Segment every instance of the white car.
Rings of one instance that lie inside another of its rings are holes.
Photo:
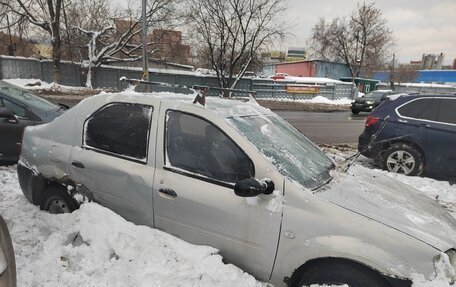
[[[13,247],[11,239],[7,225],[2,216],[0,214],[0,287],[16,287],[16,271],[15,256]]]
[[[80,205],[73,197],[82,195],[111,209],[136,224],[144,224],[167,232],[192,243],[217,247],[225,260],[242,268],[260,280],[272,283],[276,286],[299,286],[315,284],[347,284],[351,286],[411,286],[411,279],[416,273],[428,277],[440,270],[448,270],[448,280],[455,279],[450,271],[456,266],[456,227],[455,220],[435,202],[418,194],[414,189],[378,174],[355,176],[337,171],[332,161],[316,146],[289,124],[269,110],[256,104],[213,98],[206,99],[206,106],[192,103],[194,97],[167,93],[149,94],[126,92],[117,94],[102,94],[86,99],[52,122],[41,126],[27,128],[23,137],[23,148],[18,173],[22,191],[31,202],[53,212],[71,212]]]

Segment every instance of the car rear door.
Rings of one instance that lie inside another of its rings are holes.
[[[71,149],[69,169],[70,176],[80,190],[91,198],[116,212],[125,218],[137,224],[153,226],[152,193],[152,185],[155,168],[155,136],[157,124],[157,113],[159,106],[159,100],[149,99],[147,104],[136,104],[121,102],[107,104],[99,109],[85,120],[81,135],[81,141],[79,145]]]
[[[156,227],[192,243],[216,247],[227,262],[233,263],[262,280],[268,280],[272,270],[278,243],[282,215],[281,194],[284,182],[283,177],[277,172],[266,167],[265,161],[251,145],[242,141],[242,137],[232,129],[225,130],[227,123],[198,107],[176,110],[174,106],[162,102],[162,112],[160,116],[157,146],[157,169],[155,175],[153,192],[154,200],[154,218]],[[275,194],[258,196],[253,198],[243,198],[235,195],[233,190],[234,182],[247,177],[263,178],[267,177],[273,180],[277,190]]]
[[[434,130],[434,135],[430,144],[432,144],[437,153],[436,156],[437,161],[441,167],[445,174],[456,174],[456,150],[455,146],[456,140],[456,98],[444,97],[437,97],[433,100],[439,105],[438,115],[435,123],[430,124]]]

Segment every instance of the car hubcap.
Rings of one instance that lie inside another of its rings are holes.
[[[414,158],[409,152],[405,151],[396,151],[389,155],[387,159],[387,166],[388,170],[393,172],[398,173],[410,174],[413,170],[415,166],[415,160]]]
[[[49,213],[54,214],[66,213],[70,213],[70,210],[67,205],[62,199],[58,198],[52,198],[49,200],[48,207]]]

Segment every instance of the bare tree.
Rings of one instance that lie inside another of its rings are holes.
[[[401,64],[394,72],[394,80],[398,83],[407,83],[414,82],[418,77],[419,73],[415,68],[410,65],[405,64]]]
[[[31,42],[28,38],[27,34],[28,22],[22,17],[18,15],[11,12],[7,5],[0,5],[0,31],[6,31],[5,35],[2,40],[6,49],[6,54],[13,56],[17,54],[24,56],[30,56],[31,50]]]
[[[86,83],[86,87],[91,87],[93,78],[93,69],[107,63],[114,61],[136,61],[142,58],[141,50],[142,48],[142,42],[140,36],[142,32],[140,13],[134,9],[130,7],[124,11],[109,11],[107,0],[81,0],[75,3],[69,11],[70,23],[72,23],[74,39],[78,39],[79,45],[83,44],[87,48],[88,66],[88,71]],[[146,16],[148,25],[156,28],[160,27],[165,23],[169,24],[173,19],[173,10],[174,0],[154,0],[147,2],[147,12]],[[155,47],[151,41],[148,45],[148,53],[154,53]],[[85,15],[95,13],[92,18]]]
[[[1,5],[7,8],[7,12],[16,15],[18,18],[27,20],[31,24],[45,31],[50,37],[52,48],[52,56],[54,72],[54,82],[60,83],[61,79],[61,20],[63,0],[1,0]]]
[[[311,48],[314,56],[321,57],[326,60],[341,61],[347,65],[353,77],[358,77],[362,74],[367,77],[377,68],[383,66],[394,43],[395,42],[392,31],[388,28],[386,20],[383,18],[382,13],[373,3],[369,4],[363,3],[347,18],[337,18],[327,23],[323,18],[314,26],[310,40],[312,44]]]
[[[279,18],[284,9],[283,0],[189,0],[188,17],[195,37],[198,41],[196,46],[204,57],[208,58],[212,69],[216,72],[220,87],[233,89],[242,77],[254,58],[257,51],[277,38],[282,39],[285,34],[285,23]]]

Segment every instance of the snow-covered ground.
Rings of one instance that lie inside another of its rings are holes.
[[[0,213],[8,223],[15,249],[17,264],[18,286],[245,286],[261,286],[265,285],[233,265],[223,263],[216,250],[210,247],[192,245],[163,232],[148,227],[134,225],[107,209],[94,203],[83,204],[80,209],[70,214],[52,215],[42,211],[37,207],[29,203],[21,192],[18,182],[15,167],[0,167]],[[438,201],[455,215],[456,197],[456,185],[451,185],[447,182],[417,177],[407,177],[376,170],[369,159],[362,157],[352,167],[350,172],[354,174],[370,172],[382,173],[412,186],[425,195]],[[442,279],[427,280],[418,276],[414,280],[414,287],[445,287],[452,286]],[[342,163],[344,159],[353,153],[353,149],[342,150],[331,148],[323,148],[336,162]]]
[[[137,226],[125,220],[108,209],[94,203],[83,204],[80,209],[70,214],[52,215],[42,211],[37,207],[29,203],[21,192],[18,182],[15,167],[0,167],[0,213],[8,224],[16,253],[18,286],[44,286],[48,287],[77,286],[227,286],[264,286],[254,278],[233,265],[223,263],[222,258],[214,248],[192,245],[158,230],[143,226]]]

